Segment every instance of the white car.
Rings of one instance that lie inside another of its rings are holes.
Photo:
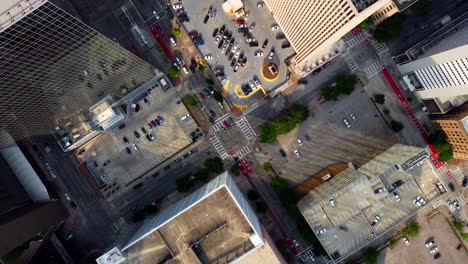
[[[184,73],[185,74],[189,74],[189,73],[188,69],[184,66],[183,68],[182,66],[182,69]]]
[[[218,35],[215,40],[216,45],[217,44],[217,42],[218,44],[221,39],[220,35],[219,37]]]
[[[258,80],[254,80],[255,87],[257,88],[261,86],[260,82]]]
[[[420,203],[423,207],[426,203],[426,200],[422,198],[419,196],[416,197],[416,198]]]
[[[236,52],[239,47],[238,43],[235,43],[233,46],[232,50],[235,52],[235,50]]]
[[[247,28],[247,25],[245,24],[238,24],[238,28],[240,29],[245,28]]]
[[[396,191],[392,193],[396,200],[396,201],[400,201],[401,199],[398,193]]]
[[[256,51],[254,55],[257,56],[261,57],[265,55],[264,54],[262,51],[257,51],[257,53]]]
[[[135,150],[138,150],[138,146],[135,144],[132,145]]]
[[[66,200],[70,201],[71,199],[70,195],[67,193],[65,193],[64,196],[66,199]]]
[[[248,43],[252,42],[254,40],[251,38],[247,38],[246,41]]]
[[[297,144],[298,142],[299,146],[302,146],[303,145],[303,141],[301,139],[297,139]]]
[[[319,234],[324,234],[328,231],[324,228],[323,229],[317,230],[316,233]]]
[[[454,200],[453,204],[457,210],[460,210],[461,208],[459,202],[456,200]]]
[[[183,121],[190,117],[190,116],[191,115],[187,114],[185,116],[184,114],[181,118],[180,117],[181,121]]]
[[[434,240],[429,240],[431,241],[426,242],[425,246],[429,248],[430,247],[433,245],[434,245]]]
[[[298,244],[297,240],[293,240],[293,242],[295,246],[295,247],[299,247],[299,242]]]
[[[454,206],[452,201],[451,200],[450,198],[447,202],[448,205],[450,209],[453,209]]]
[[[183,8],[182,4],[174,4],[173,7],[174,10],[178,10]]]
[[[352,113],[349,114],[349,115],[353,121],[357,121],[357,120],[356,116]]]
[[[250,88],[253,90],[256,88],[253,82],[251,80],[249,83]]]
[[[211,55],[207,55],[203,57],[206,59],[204,60],[212,60],[213,58],[213,56]]]
[[[406,245],[410,245],[409,240],[407,237],[403,237],[403,240]]]
[[[241,50],[239,48],[235,53],[235,58],[238,58],[240,54]]]
[[[343,121],[346,127],[349,128],[351,127],[350,124],[346,118],[344,118]]]
[[[335,205],[334,198],[332,197],[330,198],[329,199],[329,203],[331,207],[335,207]]]
[[[271,31],[274,31],[279,29],[279,26],[277,25],[275,25],[271,27]]]
[[[417,200],[419,199],[414,199],[413,202],[415,204],[418,206],[422,206],[422,204]]]
[[[371,226],[375,226],[380,220],[380,216],[376,215],[371,223]]]
[[[270,61],[273,57],[275,53],[276,52],[272,51],[269,53],[268,59],[270,59]]]
[[[219,107],[222,109],[224,108],[223,104],[220,102],[218,102]]]
[[[438,249],[436,246],[434,247],[431,249],[430,248],[430,253],[433,254],[437,252],[438,250]]]
[[[300,158],[301,156],[298,150],[294,150],[294,152],[297,158]]]
[[[264,7],[264,3],[260,2],[257,4],[258,9],[259,8],[260,8]]]

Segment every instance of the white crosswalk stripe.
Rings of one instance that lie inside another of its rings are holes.
[[[370,39],[370,42],[371,40],[373,46],[374,46],[379,56],[380,56],[388,52],[389,51],[385,44],[384,43],[380,43],[373,39]]]
[[[383,63],[380,61],[378,61],[372,64],[363,71],[366,73],[367,77],[370,77],[374,75],[378,72],[383,69]]]
[[[244,146],[244,147],[240,149],[240,150],[236,152],[236,156],[239,158],[242,158],[247,155],[251,152],[251,150],[248,146]]]
[[[346,46],[349,48],[353,47],[357,45],[366,39],[366,38],[364,34],[360,34],[352,38],[347,41],[346,42]]]
[[[243,134],[246,138],[248,140],[255,139],[256,135],[252,128],[245,117],[243,117],[234,123],[236,123],[236,124],[240,129]]]
[[[347,52],[343,52],[345,53],[342,53],[344,59],[348,66],[354,74],[359,68],[354,59],[352,55]]]
[[[219,139],[216,134],[212,133],[208,138],[213,145],[215,149],[223,160],[229,157],[229,155]]]

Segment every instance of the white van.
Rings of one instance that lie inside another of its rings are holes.
[[[191,115],[187,114],[181,117],[182,122],[183,121],[190,117],[190,116]]]
[[[176,46],[177,44],[173,37],[170,37],[170,41],[172,45],[172,46]]]

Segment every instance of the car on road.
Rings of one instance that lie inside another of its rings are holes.
[[[319,234],[324,234],[328,231],[324,228],[323,229],[317,230],[316,233]]]
[[[462,181],[462,187],[465,188],[467,186],[468,182],[468,176],[465,175]]]
[[[399,194],[395,191],[392,193],[396,201],[400,201],[401,199]]]
[[[293,151],[298,159],[299,157],[300,159],[301,155],[297,149],[296,149]]]
[[[378,222],[379,224],[380,218],[381,220],[380,216],[376,215],[371,223],[371,226],[375,226]]]
[[[66,200],[70,201],[71,199],[70,195],[67,193],[65,193],[64,196],[66,199]]]
[[[69,233],[70,234],[66,235],[65,239],[67,240],[71,240],[69,239],[73,238],[73,234]]]
[[[381,187],[374,190],[375,195],[376,194],[382,193],[386,191],[385,187]]]
[[[129,144],[129,142],[127,138],[125,137],[122,138],[122,139],[124,143],[125,144]]]
[[[298,80],[297,83],[300,84],[307,85],[308,83],[308,81],[306,79],[302,78]]]
[[[282,157],[286,157],[287,156],[284,150],[282,149],[280,149],[279,152]]]
[[[430,249],[430,253],[433,254],[437,252],[438,250],[437,246],[434,246],[434,247]]]
[[[407,237],[403,237],[403,240],[406,245],[410,245],[409,240]]]
[[[351,127],[349,121],[345,118],[344,117],[343,122],[347,128],[350,128]]]
[[[272,24],[271,31],[275,31],[279,29],[279,25],[273,25]]]
[[[131,154],[131,152],[130,148],[126,147],[125,149],[128,154]]]
[[[213,56],[211,55],[206,55],[204,56],[205,60],[212,60],[213,58]]]
[[[226,128],[230,128],[231,127],[227,121],[228,120],[224,120],[223,123],[223,124]]]
[[[216,117],[216,112],[215,114],[214,110],[210,109],[212,110],[209,110],[209,112],[212,117]]]
[[[297,240],[293,240],[293,242],[295,246],[295,247],[299,247],[299,242],[298,244]]]
[[[228,123],[232,126],[236,125],[235,124],[232,118],[230,117],[229,117],[226,119]]]
[[[432,239],[428,241],[427,241],[425,245],[427,248],[428,248],[434,245],[434,240]]]
[[[108,160],[107,161],[103,163],[104,168],[105,167],[108,166],[111,162],[112,161]]]
[[[332,197],[330,198],[329,199],[329,203],[331,207],[335,207],[335,205],[334,198]]]
[[[303,145],[303,141],[299,138],[295,141],[297,142],[299,146],[302,146]]]
[[[356,116],[352,113],[349,114],[350,118],[354,121],[358,121],[357,120]]]
[[[449,182],[448,184],[449,188],[452,192],[455,192],[455,186],[453,182]]]

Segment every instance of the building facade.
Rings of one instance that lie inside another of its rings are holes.
[[[452,146],[454,158],[459,159],[468,160],[468,104],[464,104],[464,105],[454,109],[443,115],[431,115],[430,117],[438,127],[441,130],[445,133],[447,140]]]
[[[331,0],[327,1],[319,0],[265,0],[266,4],[282,29],[296,52],[296,56],[291,60],[293,70],[297,73],[303,76],[308,74],[343,51],[344,47],[341,38],[366,19],[377,13],[385,12],[386,8],[392,8],[392,2],[399,4],[404,3],[398,7],[400,11],[416,1],[368,0],[363,1],[353,0]],[[386,17],[390,15],[385,13]]]
[[[60,124],[71,122],[104,97],[111,96],[117,100],[140,85],[154,77],[154,68],[120,46],[91,28],[78,18],[78,14],[67,0],[7,0],[0,3],[0,72],[0,92],[2,100],[0,118],[1,127],[11,134],[16,140],[29,136],[49,134]]]

